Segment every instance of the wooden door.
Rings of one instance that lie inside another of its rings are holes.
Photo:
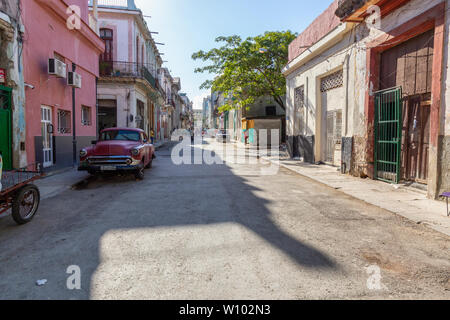
[[[100,74],[104,76],[108,76],[112,75],[113,71],[113,31],[109,29],[101,29],[100,32],[100,36],[103,41],[104,41],[105,45],[105,50],[100,56]]]
[[[403,179],[407,181],[414,181],[426,184],[428,177],[429,146],[430,140],[430,108],[431,104],[429,100],[425,100],[423,96],[416,96],[408,99],[405,103],[404,109],[407,116],[404,120],[404,134],[405,134],[403,150]]]

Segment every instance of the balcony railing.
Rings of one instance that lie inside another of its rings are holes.
[[[119,78],[140,78],[146,80],[153,88],[157,89],[156,79],[149,70],[149,66],[147,65],[127,62],[107,61],[101,61],[100,64],[100,76],[106,78],[104,77]]]
[[[170,98],[166,100],[167,105],[170,105],[174,108],[176,108],[176,105],[174,100]]]
[[[133,10],[137,10],[134,0],[98,0],[98,7],[113,8],[124,9]],[[93,6],[93,1],[89,0],[88,3],[89,6]]]
[[[164,100],[165,102],[167,99],[166,94],[159,81],[156,81],[156,88],[158,89]]]

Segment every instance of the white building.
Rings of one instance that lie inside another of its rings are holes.
[[[101,0],[98,6],[98,19],[97,23],[100,35],[106,46],[105,52],[101,55],[100,74],[97,91],[98,97],[98,119],[99,129],[110,127],[122,127],[141,128],[149,134],[152,129],[156,133],[157,139],[163,137],[161,121],[164,117],[162,109],[165,105],[165,98],[158,81],[158,72],[162,64],[162,59],[143,16],[142,12],[135,6],[134,0],[125,1]]]

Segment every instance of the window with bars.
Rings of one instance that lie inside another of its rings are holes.
[[[71,133],[71,112],[69,111],[62,110],[58,110],[58,132],[61,134],[66,134]]]
[[[340,70],[327,76],[321,79],[321,91],[322,93],[333,89],[338,88],[343,86],[343,70]]]
[[[91,114],[91,108],[86,106],[82,106],[81,121],[82,125],[86,126],[90,126],[92,125]]]
[[[304,107],[305,102],[305,98],[304,85],[300,86],[295,89],[294,106],[296,110],[300,110],[299,109]]]

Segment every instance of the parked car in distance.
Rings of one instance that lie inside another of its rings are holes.
[[[216,139],[218,143],[219,142],[226,143],[231,141],[231,136],[228,134],[227,130],[218,130],[218,131],[216,135]]]
[[[79,171],[87,171],[91,174],[110,172],[127,172],[134,173],[137,179],[143,180],[144,176],[144,169],[152,167],[152,162],[155,157],[155,148],[149,141],[148,137],[144,131],[140,129],[122,128],[112,128],[102,130],[100,134],[99,141],[93,141],[93,146],[84,148],[80,152],[80,162]]]

